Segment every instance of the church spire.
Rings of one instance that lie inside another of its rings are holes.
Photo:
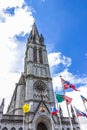
[[[32,27],[32,29],[30,35],[31,37],[31,35],[34,36],[39,36],[39,35],[35,22]]]
[[[36,24],[34,23],[32,26],[32,31],[31,29],[30,35],[28,39],[28,42],[31,43],[31,42],[34,43],[40,44],[40,45],[44,43],[44,38],[42,34],[39,35]]]

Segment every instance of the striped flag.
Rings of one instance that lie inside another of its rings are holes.
[[[51,107],[51,114],[53,115],[55,115],[60,112],[54,107]]]
[[[82,100],[83,100],[84,104],[85,103],[87,102],[87,98],[83,97],[85,96],[80,95]]]
[[[87,114],[86,114],[83,112],[75,108],[77,116],[80,117],[78,116],[83,116],[87,118]]]
[[[68,106],[72,101],[72,98],[69,97],[65,95],[56,94],[56,98],[58,102],[63,102],[65,100]]]
[[[75,85],[71,84],[67,81],[65,80],[61,77],[60,76],[61,80],[61,81],[63,85],[63,87],[65,90],[71,88],[76,91],[81,91],[77,89],[76,89]]]

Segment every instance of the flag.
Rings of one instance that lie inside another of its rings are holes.
[[[30,110],[30,105],[28,104],[24,104],[23,107],[23,111],[24,113],[28,113]]]
[[[87,117],[87,114],[86,114],[83,112],[75,108],[76,112],[76,113],[78,117],[81,116]]]
[[[80,95],[84,103],[86,103],[87,102],[87,98],[83,97],[85,96]]]
[[[66,89],[71,88],[76,91],[80,91],[78,90],[77,90],[75,86],[72,84],[71,84],[67,81],[62,78],[61,77],[61,81],[63,85],[63,87],[66,91]]]
[[[72,102],[72,98],[69,97],[65,95],[56,94],[56,98],[58,102],[61,102],[65,100],[68,105]]]
[[[64,101],[64,99],[63,95],[57,94],[56,93],[56,98],[58,102],[60,102]]]
[[[63,85],[64,89],[68,89],[70,86],[69,87],[70,83],[67,81],[66,81],[62,78],[61,77],[61,81]]]
[[[68,97],[69,96],[64,95],[64,98],[68,106],[72,101],[72,98]]]
[[[51,108],[51,113],[52,115],[56,115],[59,111],[54,107]]]

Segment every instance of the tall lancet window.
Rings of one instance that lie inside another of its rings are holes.
[[[40,47],[39,52],[39,62],[42,63],[43,63],[42,54],[42,49]]]
[[[34,47],[33,52],[33,56],[34,62],[37,62],[37,49],[38,48]]]

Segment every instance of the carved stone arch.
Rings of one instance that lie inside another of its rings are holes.
[[[23,130],[23,128],[21,127],[17,130]]]
[[[7,127],[5,127],[1,130],[8,130]]]
[[[47,130],[47,126],[42,122],[40,122],[37,126],[36,130]]]
[[[70,128],[67,128],[67,130],[70,130]]]
[[[15,129],[17,128],[13,127],[9,130],[17,130]]]
[[[44,130],[52,130],[52,124],[51,124],[51,121],[50,118],[47,115],[42,115],[40,116],[39,115],[34,119],[34,126],[35,128],[37,130],[38,127],[40,128],[42,126],[43,128],[45,128]],[[43,129],[42,130],[43,130]]]
[[[74,127],[73,130],[76,130]]]

